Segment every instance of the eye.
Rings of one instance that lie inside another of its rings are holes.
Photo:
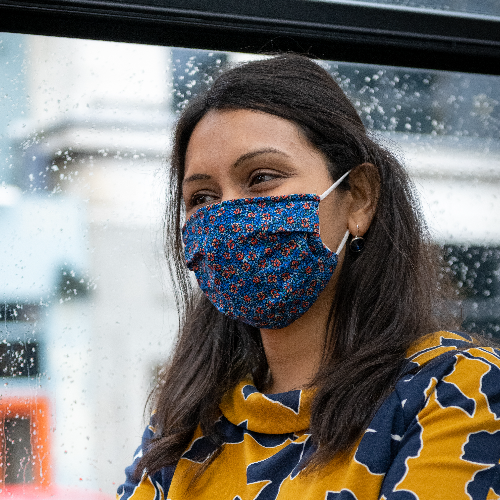
[[[193,194],[189,200],[188,207],[188,208],[192,208],[198,206],[208,204],[213,202],[216,198],[217,197],[213,194],[209,193],[198,193],[200,192]]]
[[[267,182],[272,181],[276,179],[283,177],[275,173],[265,172],[260,172],[253,175],[250,180],[250,186]]]

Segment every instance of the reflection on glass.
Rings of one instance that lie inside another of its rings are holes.
[[[422,9],[436,11],[440,11],[481,15],[500,17],[500,3],[496,0],[312,0],[334,3],[365,4],[375,4],[388,7],[391,6],[405,9]]]
[[[13,465],[0,471],[1,487],[15,497],[21,488],[30,488],[35,498],[114,499],[114,492],[143,431],[145,396],[170,349],[177,324],[174,301],[166,285],[161,244],[163,199],[170,193],[163,176],[168,156],[172,125],[184,103],[212,81],[223,66],[255,56],[102,42],[2,34],[0,45],[0,111],[4,118],[0,125],[0,248],[0,372],[3,378],[0,405],[0,440]],[[500,336],[500,79],[496,77],[330,62],[322,62],[351,98],[373,135],[403,158],[422,196],[422,205],[437,246],[442,247],[443,273],[453,281],[452,303],[466,330]]]

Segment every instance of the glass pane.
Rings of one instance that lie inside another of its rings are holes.
[[[224,65],[256,56],[94,41],[2,34],[0,45],[0,113],[0,232],[0,274],[2,278],[0,309],[0,367],[2,375],[0,445],[18,438],[10,452],[14,464],[0,487],[16,495],[21,487],[35,498],[111,499],[144,429],[146,396],[170,351],[177,325],[174,299],[168,286],[162,251],[162,202],[170,190],[164,179],[173,122],[186,101],[211,82]],[[404,160],[422,196],[422,205],[436,244],[443,248],[443,271],[453,280],[455,305],[465,329],[500,336],[500,77],[328,62],[322,62],[351,98],[371,132]],[[29,433],[31,449],[22,447]]]
[[[357,108],[364,122],[373,132],[376,138],[399,156],[409,171],[420,194],[423,212],[435,242],[443,248],[443,272],[453,281],[458,316],[463,320],[462,326],[464,330],[500,337],[500,200],[498,195],[500,186],[500,78],[492,76],[339,63],[322,63],[336,78]]]
[[[314,1],[323,1],[333,3],[361,4],[376,4],[381,6],[394,7],[406,9],[414,9],[451,12],[500,17],[500,3],[496,0],[311,0]]]

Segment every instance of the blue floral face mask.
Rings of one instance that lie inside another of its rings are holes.
[[[319,203],[335,189],[349,173],[348,171],[320,196],[313,194],[296,194],[285,196],[257,197],[231,200],[205,206],[197,210],[187,221],[183,228],[183,237],[187,267],[195,273],[199,286],[218,310],[231,317],[256,327],[275,329],[288,326],[308,310],[328,283],[337,265],[338,256],[349,236],[348,230],[335,253],[321,242],[319,223]]]

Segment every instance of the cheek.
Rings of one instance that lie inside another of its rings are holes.
[[[331,251],[336,251],[342,240],[348,227],[347,209],[346,208],[345,203],[338,202],[335,198],[328,197],[320,202],[319,214],[320,230],[320,235],[323,242]]]

